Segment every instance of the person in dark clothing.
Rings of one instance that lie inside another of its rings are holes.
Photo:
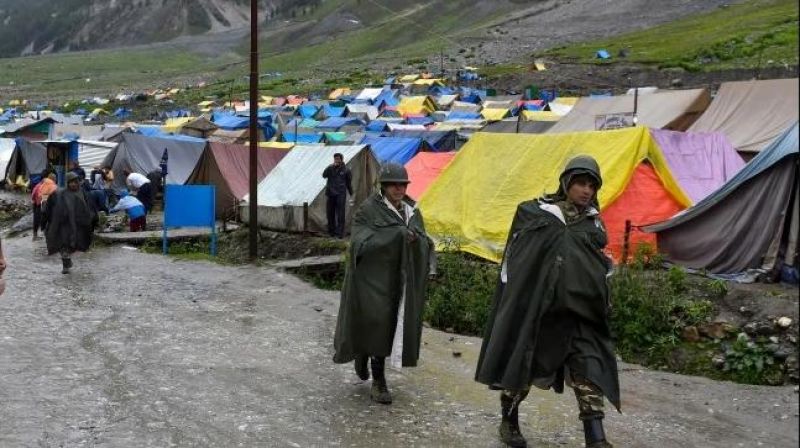
[[[69,161],[70,172],[74,173],[79,179],[81,186],[84,190],[89,190],[90,186],[86,178],[86,174],[84,169],[82,168],[77,160]]]
[[[565,383],[573,388],[584,428],[585,444],[587,448],[611,448],[603,431],[604,397],[620,410],[619,379],[608,319],[609,295],[607,280],[612,262],[601,252],[607,243],[607,234],[598,212],[597,193],[603,182],[597,162],[589,156],[577,156],[570,161],[561,175],[557,193],[518,205],[509,234],[490,317],[486,328],[476,373],[476,381],[500,391],[502,421],[499,430],[500,439],[511,447],[524,447],[528,445],[520,431],[518,419],[519,405],[527,396],[531,386],[563,392]]]
[[[392,367],[415,367],[419,360],[424,305],[428,279],[437,272],[434,245],[425,230],[423,218],[415,203],[405,194],[409,181],[407,172],[402,165],[391,163],[381,166],[380,178],[381,189],[361,204],[355,214],[344,283],[334,338],[334,362],[342,364],[354,361],[355,372],[363,380],[368,380],[371,369],[373,381],[369,397],[380,404],[391,404],[392,397],[387,385],[385,374],[386,357]]]
[[[344,238],[345,228],[345,222],[347,199],[348,194],[352,197],[353,193],[352,184],[352,174],[345,164],[343,156],[341,153],[334,154],[334,163],[330,165],[324,170],[322,175],[327,181],[326,189],[328,234],[333,237]],[[352,198],[349,205],[353,205]]]
[[[154,206],[159,193],[163,193],[163,178],[162,173],[160,169],[159,169],[148,172],[146,177],[150,180],[151,190],[151,207]]]
[[[93,233],[93,229],[97,221],[97,217],[88,203],[85,192],[81,188],[81,181],[76,174],[70,172],[66,174],[67,187],[59,190],[48,198],[45,213],[47,226],[46,239],[48,254],[60,253],[62,260],[62,273],[68,274],[72,266],[71,254],[77,251],[86,251],[90,247]]]

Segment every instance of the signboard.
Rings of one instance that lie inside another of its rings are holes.
[[[164,200],[163,251],[166,256],[168,249],[167,242],[168,228],[183,227],[211,227],[211,254],[216,256],[215,191],[215,187],[211,185],[165,185]]]
[[[630,111],[625,113],[619,113],[600,115],[595,115],[595,130],[607,130],[634,127],[635,125],[634,114]]]

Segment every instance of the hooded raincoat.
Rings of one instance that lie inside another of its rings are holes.
[[[48,254],[63,252],[87,251],[91,244],[93,231],[97,217],[87,200],[83,189],[74,192],[66,188],[62,188],[48,198],[45,215],[47,224],[46,239]]]
[[[598,212],[592,207],[566,219],[558,202],[563,201],[570,176],[565,172],[559,192],[549,197],[521,203],[518,207],[511,227],[491,313],[484,336],[476,373],[476,380],[495,389],[524,390],[531,386],[562,392],[565,381],[577,375],[588,380],[600,388],[607,399],[619,409],[620,405],[618,372],[607,315],[609,300],[607,277],[611,264],[602,251],[607,243],[607,236]]]
[[[434,244],[426,234],[421,213],[411,205],[409,198],[404,203],[406,222],[380,193],[375,193],[360,206],[354,218],[347,262],[346,275],[341,297],[334,342],[334,363],[350,362],[358,355],[399,358],[403,367],[416,366],[419,356],[422,327],[422,319],[428,276],[435,267]],[[413,242],[408,239],[409,231],[417,236]],[[402,353],[392,353],[393,348]]]

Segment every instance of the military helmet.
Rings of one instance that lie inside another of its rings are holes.
[[[562,182],[566,177],[570,178],[576,174],[588,174],[595,178],[597,182],[597,188],[599,189],[602,185],[602,179],[599,166],[597,162],[593,157],[586,155],[579,155],[574,157],[568,162],[561,175]],[[564,185],[565,189],[568,185]]]
[[[388,163],[381,166],[378,176],[380,184],[387,183],[403,183],[407,184],[410,183],[407,172],[404,166],[396,163]]]

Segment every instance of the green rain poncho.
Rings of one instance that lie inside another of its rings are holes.
[[[407,204],[405,206],[406,216],[410,216],[407,225],[397,212],[391,209],[380,194],[376,193],[362,204],[354,218],[345,279],[338,316],[334,343],[336,364],[350,362],[359,354],[386,358],[399,343],[395,339],[395,333],[402,334],[402,353],[392,353],[393,358],[401,356],[402,366],[416,366],[419,357],[423,312],[428,276],[434,263],[433,243],[427,236],[420,211]],[[398,313],[403,302],[402,325],[397,329]],[[418,236],[415,241],[409,242],[408,235],[410,230]]]
[[[501,272],[484,338],[476,373],[476,380],[495,389],[522,390],[534,385],[543,389],[551,388],[559,393],[563,391],[564,380],[579,374],[599,387],[609,401],[619,409],[619,385],[616,362],[607,316],[609,294],[607,279],[610,263],[602,251],[607,243],[606,232],[595,208],[565,218],[562,212],[565,184],[553,197],[521,203],[518,207],[509,234]]]

